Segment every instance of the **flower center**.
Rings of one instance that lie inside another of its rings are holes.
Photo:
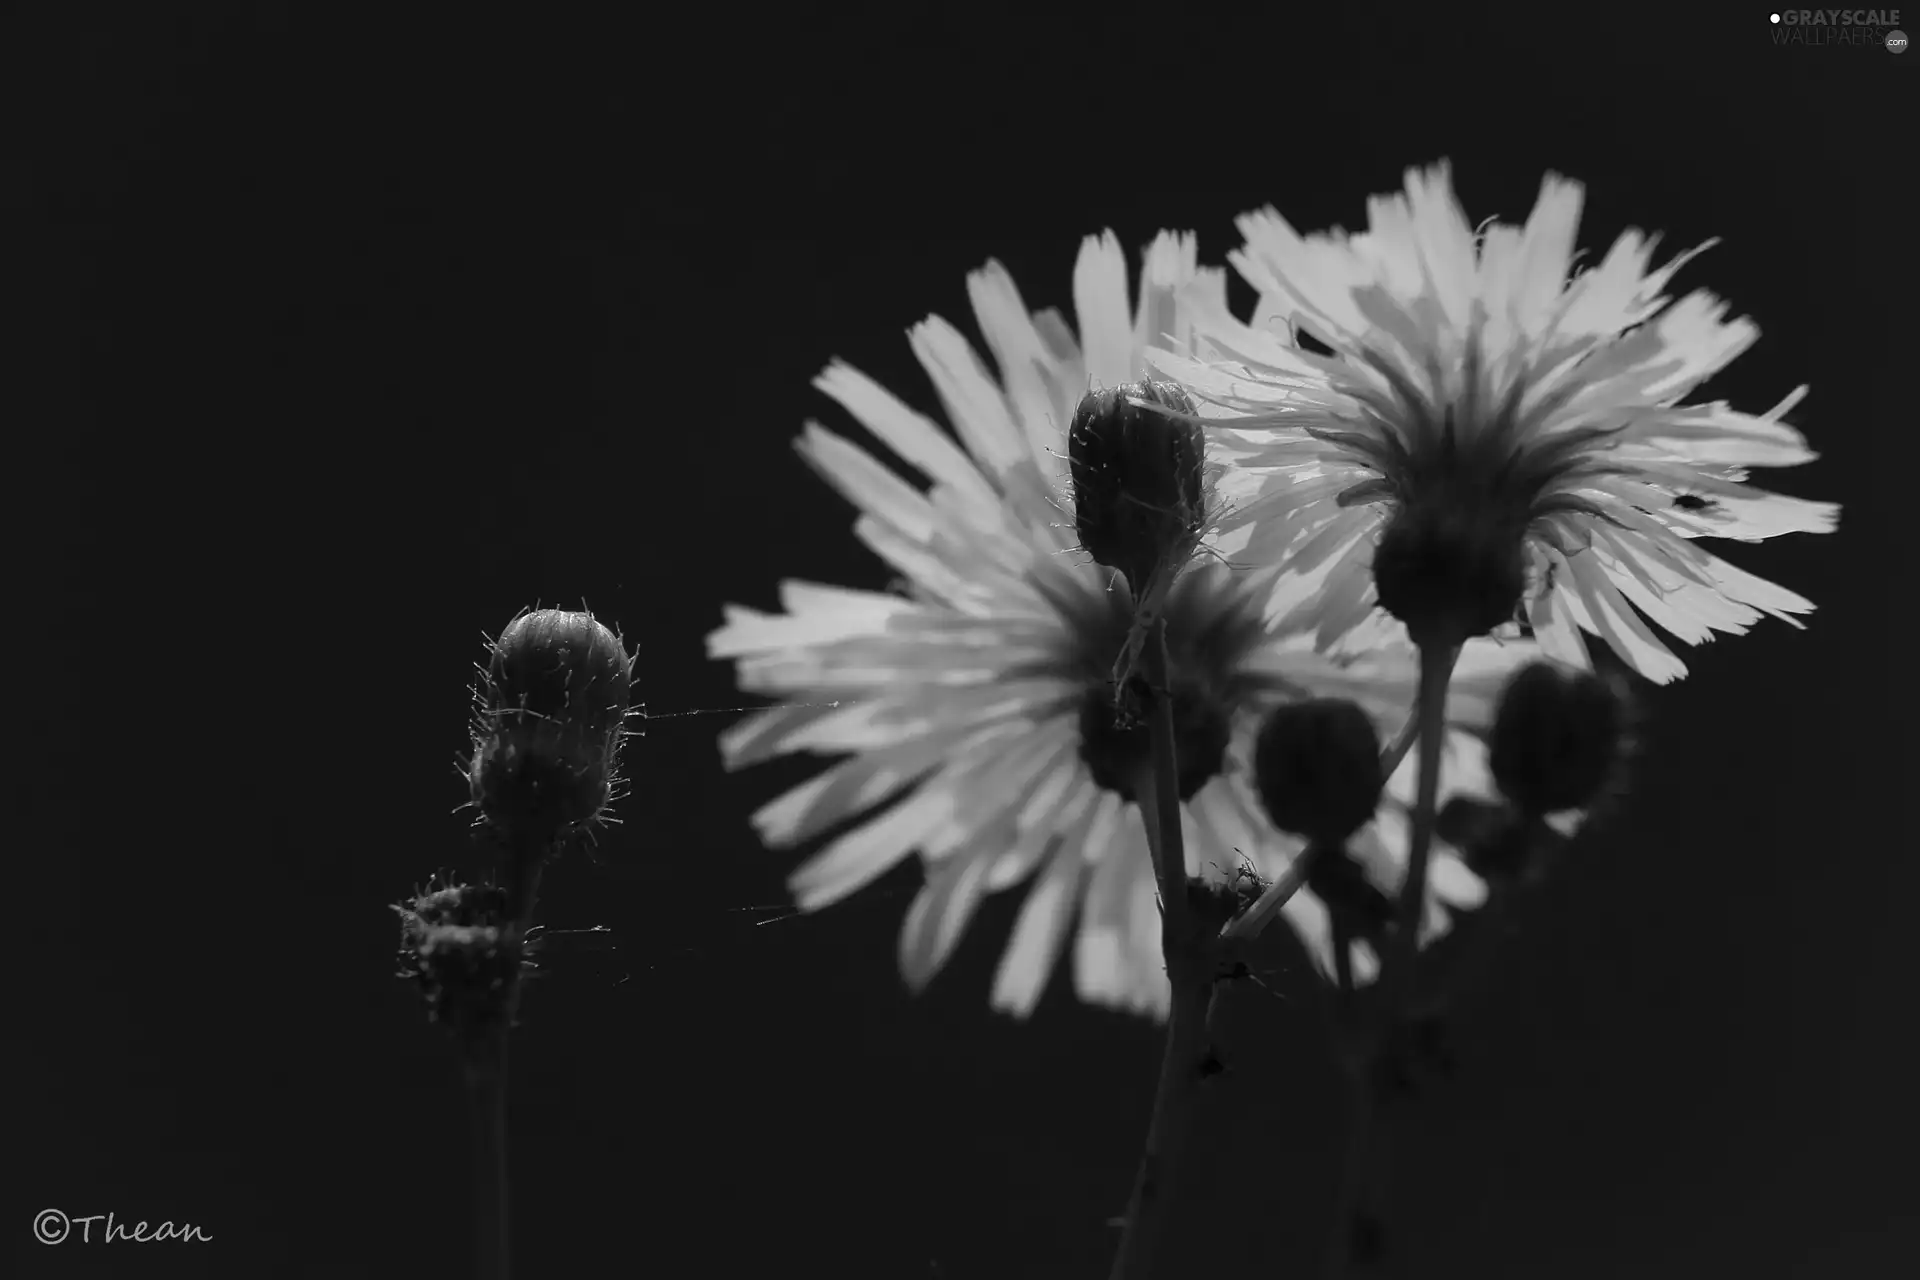
[[[1243,655],[1257,643],[1262,633],[1257,606],[1232,588],[1225,571],[1205,568],[1190,571],[1176,583],[1166,602],[1168,669],[1180,798],[1184,803],[1224,769],[1234,710],[1248,690],[1239,671]],[[1116,592],[1096,617],[1087,617],[1074,668],[1086,680],[1079,707],[1080,753],[1096,783],[1130,801],[1136,800],[1136,787],[1151,756],[1151,692],[1138,688],[1116,702],[1111,676],[1127,640],[1131,620],[1124,594]]]
[[[1137,800],[1135,784],[1150,759],[1151,745],[1146,698],[1131,699],[1117,707],[1108,687],[1089,686],[1082,698],[1080,713],[1080,753],[1096,783],[1130,801]],[[1180,800],[1187,801],[1221,770],[1229,737],[1229,719],[1226,706],[1198,681],[1182,672],[1171,673],[1173,714]]]

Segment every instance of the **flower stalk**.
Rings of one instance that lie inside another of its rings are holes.
[[[1340,1169],[1336,1207],[1329,1220],[1329,1236],[1322,1260],[1325,1280],[1341,1280],[1348,1272],[1368,1209],[1367,1197],[1371,1148],[1374,1138],[1377,1098],[1370,1051],[1360,1024],[1351,953],[1353,937],[1343,911],[1333,910],[1331,924],[1335,970],[1335,1034],[1349,1093],[1349,1131]]]
[[[506,1108],[507,1061],[507,1032],[504,1026],[469,1053],[465,1066],[469,1091],[474,1147],[477,1275],[483,1280],[510,1280],[510,1227]]]
[[[1143,653],[1145,695],[1149,701],[1150,758],[1137,791],[1161,899],[1163,952],[1171,989],[1168,1028],[1146,1141],[1135,1179],[1110,1280],[1147,1280],[1154,1275],[1191,1135],[1195,1104],[1206,1070],[1214,1002],[1217,939],[1198,928],[1189,898],[1180,811],[1174,716],[1169,688],[1165,622],[1157,619],[1150,624]]]
[[[1461,646],[1427,632],[1419,645],[1420,669],[1417,708],[1418,774],[1408,862],[1379,979],[1377,1024],[1362,1030],[1355,1018],[1349,935],[1336,917],[1335,948],[1344,1034],[1352,1038],[1348,1065],[1352,1098],[1352,1126],[1341,1179],[1341,1197],[1332,1226],[1324,1273],[1331,1280],[1340,1280],[1355,1261],[1355,1244],[1364,1238],[1377,1248],[1377,1224],[1367,1203],[1373,1172],[1375,1130],[1389,1076],[1387,1055],[1396,1051],[1414,984],[1412,971],[1419,957],[1419,935],[1425,918],[1428,871],[1437,817],[1440,780],[1445,748],[1447,694]]]

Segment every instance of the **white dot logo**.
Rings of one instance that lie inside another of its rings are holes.
[[[1770,22],[1774,24],[1780,23],[1781,19],[1781,15],[1777,12],[1770,15]]]

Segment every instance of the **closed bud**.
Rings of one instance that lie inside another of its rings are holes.
[[[492,647],[476,695],[474,751],[469,770],[473,802],[487,822],[517,840],[546,844],[573,826],[597,819],[611,799],[618,779],[618,756],[629,706],[632,662],[619,638],[587,613],[538,609],[515,618]]]
[[[1171,415],[1195,415],[1195,406],[1183,390],[1170,383],[1148,380],[1087,393],[1071,419],[1068,444],[1077,533],[1084,549],[1098,562],[1124,574],[1137,598],[1157,570],[1190,554],[1203,521],[1204,430],[1198,424]]]
[[[1255,788],[1273,824],[1281,830],[1301,835],[1314,842],[1339,845],[1373,818],[1385,782],[1377,733],[1371,719],[1353,702],[1336,699],[1316,699],[1281,705],[1268,716],[1256,738],[1253,762]]]
[[[1615,681],[1587,672],[1536,662],[1517,671],[1503,690],[1490,739],[1490,768],[1501,793],[1523,814],[1535,816],[1585,807],[1598,799],[1614,778],[1627,748],[1628,712],[1624,690]]]
[[[1480,877],[1508,883],[1519,878],[1530,866],[1535,845],[1534,824],[1505,804],[1457,794],[1440,809],[1435,822],[1435,836],[1459,850],[1466,865]]]
[[[1313,850],[1306,883],[1308,888],[1325,903],[1331,913],[1355,936],[1377,943],[1394,923],[1397,907],[1390,896],[1371,880],[1365,869],[1341,847],[1321,847]]]
[[[1525,584],[1522,527],[1509,527],[1490,517],[1490,504],[1456,500],[1428,500],[1403,506],[1393,515],[1374,550],[1373,571],[1379,606],[1406,625],[1417,643],[1455,643],[1486,634],[1514,618]]]

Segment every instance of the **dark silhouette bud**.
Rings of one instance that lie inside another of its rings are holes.
[[[1137,597],[1157,570],[1190,554],[1203,520],[1204,431],[1200,426],[1133,402],[1141,400],[1187,416],[1197,412],[1190,398],[1176,384],[1147,380],[1087,393],[1076,410],[1069,428],[1069,457],[1078,537],[1093,560],[1123,573]]]
[[[516,617],[493,646],[477,692],[474,750],[469,770],[472,798],[486,822],[513,841],[545,846],[573,827],[600,818],[618,782],[618,754],[630,701],[632,662],[619,639],[588,613],[541,609]]]
[[[1340,847],[1319,847],[1312,850],[1306,884],[1354,936],[1377,943],[1395,921],[1396,905],[1392,898],[1368,877],[1363,867]]]
[[[464,1039],[475,1040],[492,1033],[503,1032],[511,1022],[515,995],[526,957],[520,934],[508,921],[505,893],[494,886],[440,885],[393,909],[401,916],[400,975],[415,982],[426,1002],[430,1018]]]
[[[1535,844],[1533,824],[1505,804],[1466,796],[1455,796],[1442,807],[1436,818],[1435,835],[1458,850],[1469,868],[1484,878],[1508,883],[1521,877],[1529,865]]]
[[[1490,768],[1503,795],[1523,814],[1534,816],[1585,807],[1597,799],[1612,780],[1625,752],[1628,715],[1624,692],[1612,679],[1547,663],[1533,663],[1514,674],[1503,691],[1490,738]]]
[[[1437,497],[1401,507],[1391,518],[1374,551],[1373,570],[1379,606],[1406,625],[1416,642],[1458,643],[1490,632],[1514,618],[1525,584],[1522,529],[1490,518],[1484,505]]]
[[[1298,834],[1318,843],[1340,845],[1374,816],[1385,781],[1377,732],[1370,718],[1353,702],[1335,699],[1316,699],[1281,705],[1267,717],[1256,739],[1253,763],[1255,787],[1272,823],[1281,830]]]

